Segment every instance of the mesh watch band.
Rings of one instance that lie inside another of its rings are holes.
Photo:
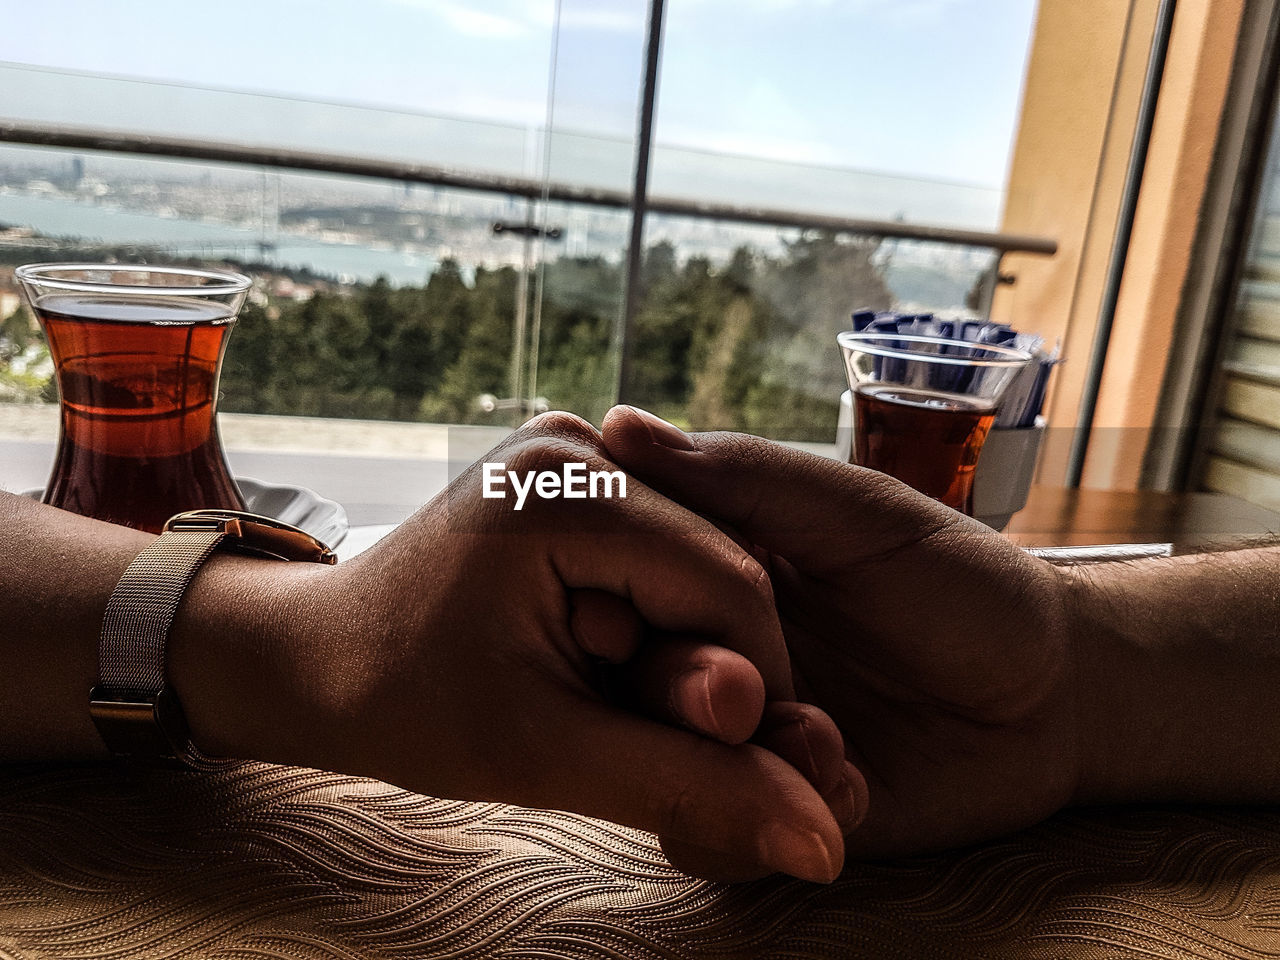
[[[221,531],[166,531],[154,540],[132,561],[114,590],[105,611],[99,643],[98,689],[102,692],[124,694],[158,692],[164,684],[166,641],[180,601],[199,568],[227,535]]]
[[[90,714],[107,747],[119,757],[188,759],[193,754],[185,719],[177,700],[164,684],[167,639],[180,601],[197,571],[228,535],[221,529],[163,532],[132,561],[113,591],[107,605],[99,640],[99,665],[97,683],[90,695]]]

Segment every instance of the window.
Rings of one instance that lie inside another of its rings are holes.
[[[138,0],[106,6],[60,1],[16,11],[0,47],[5,119],[30,145],[0,147],[0,220],[5,226],[3,262],[77,258],[222,261],[253,272],[259,282],[229,347],[223,411],[508,425],[550,405],[597,419],[620,394],[690,426],[744,428],[784,439],[830,442],[842,379],[832,336],[859,306],[962,312],[985,304],[1000,255],[983,237],[995,237],[1034,4],[1031,0],[867,0],[854,4],[750,0],[750,16],[723,0],[670,0],[643,247],[632,316],[625,314],[632,175],[648,6],[644,2],[373,0],[368,4],[230,1],[212,24],[204,11]],[[1,402],[49,400],[48,370],[8,288]],[[914,225],[963,228],[970,234],[913,236]]]

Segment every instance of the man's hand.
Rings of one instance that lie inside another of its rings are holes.
[[[1081,770],[1074,666],[1066,621],[1067,577],[975,522],[876,472],[806,454],[750,436],[726,433],[689,435],[647,414],[622,406],[605,418],[604,439],[610,457],[659,492],[739,532],[770,573],[800,695],[832,715],[843,734],[849,758],[864,775],[870,794],[866,819],[846,841],[850,854],[884,856],[930,851],[1001,834],[1039,821],[1074,798]]]

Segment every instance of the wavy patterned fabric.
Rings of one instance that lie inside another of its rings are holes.
[[[731,886],[695,881],[671,869],[648,834],[568,814],[424,798],[376,782],[300,769],[247,764],[208,775],[169,770],[75,767],[11,769],[0,775],[0,960],[199,958],[230,960],[412,958],[789,958],[1035,958],[1192,958],[1280,958],[1280,820],[1274,810],[1157,808],[1073,812],[1009,839],[939,857],[855,867],[829,888],[783,878]]]

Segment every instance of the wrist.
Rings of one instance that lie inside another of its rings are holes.
[[[1152,762],[1155,753],[1144,737],[1152,728],[1152,705],[1146,700],[1151,690],[1153,666],[1126,627],[1126,616],[1118,608],[1113,572],[1098,564],[1064,568],[1076,706],[1080,767],[1074,803],[1097,804],[1135,799],[1143,793],[1137,764]]]
[[[333,573],[333,568],[307,563],[265,559],[219,552],[205,563],[184,594],[169,636],[167,679],[182,704],[195,746],[213,756],[307,764],[312,751],[304,739],[309,728],[307,690],[300,682],[298,666],[306,637],[307,599],[325,589],[317,579]]]
[[[1072,626],[1080,701],[1082,774],[1077,799],[1081,802],[1273,802],[1280,794],[1280,730],[1275,720],[1274,691],[1280,683],[1280,617],[1274,584],[1280,580],[1280,550],[1242,551],[1078,568],[1072,574]]]

